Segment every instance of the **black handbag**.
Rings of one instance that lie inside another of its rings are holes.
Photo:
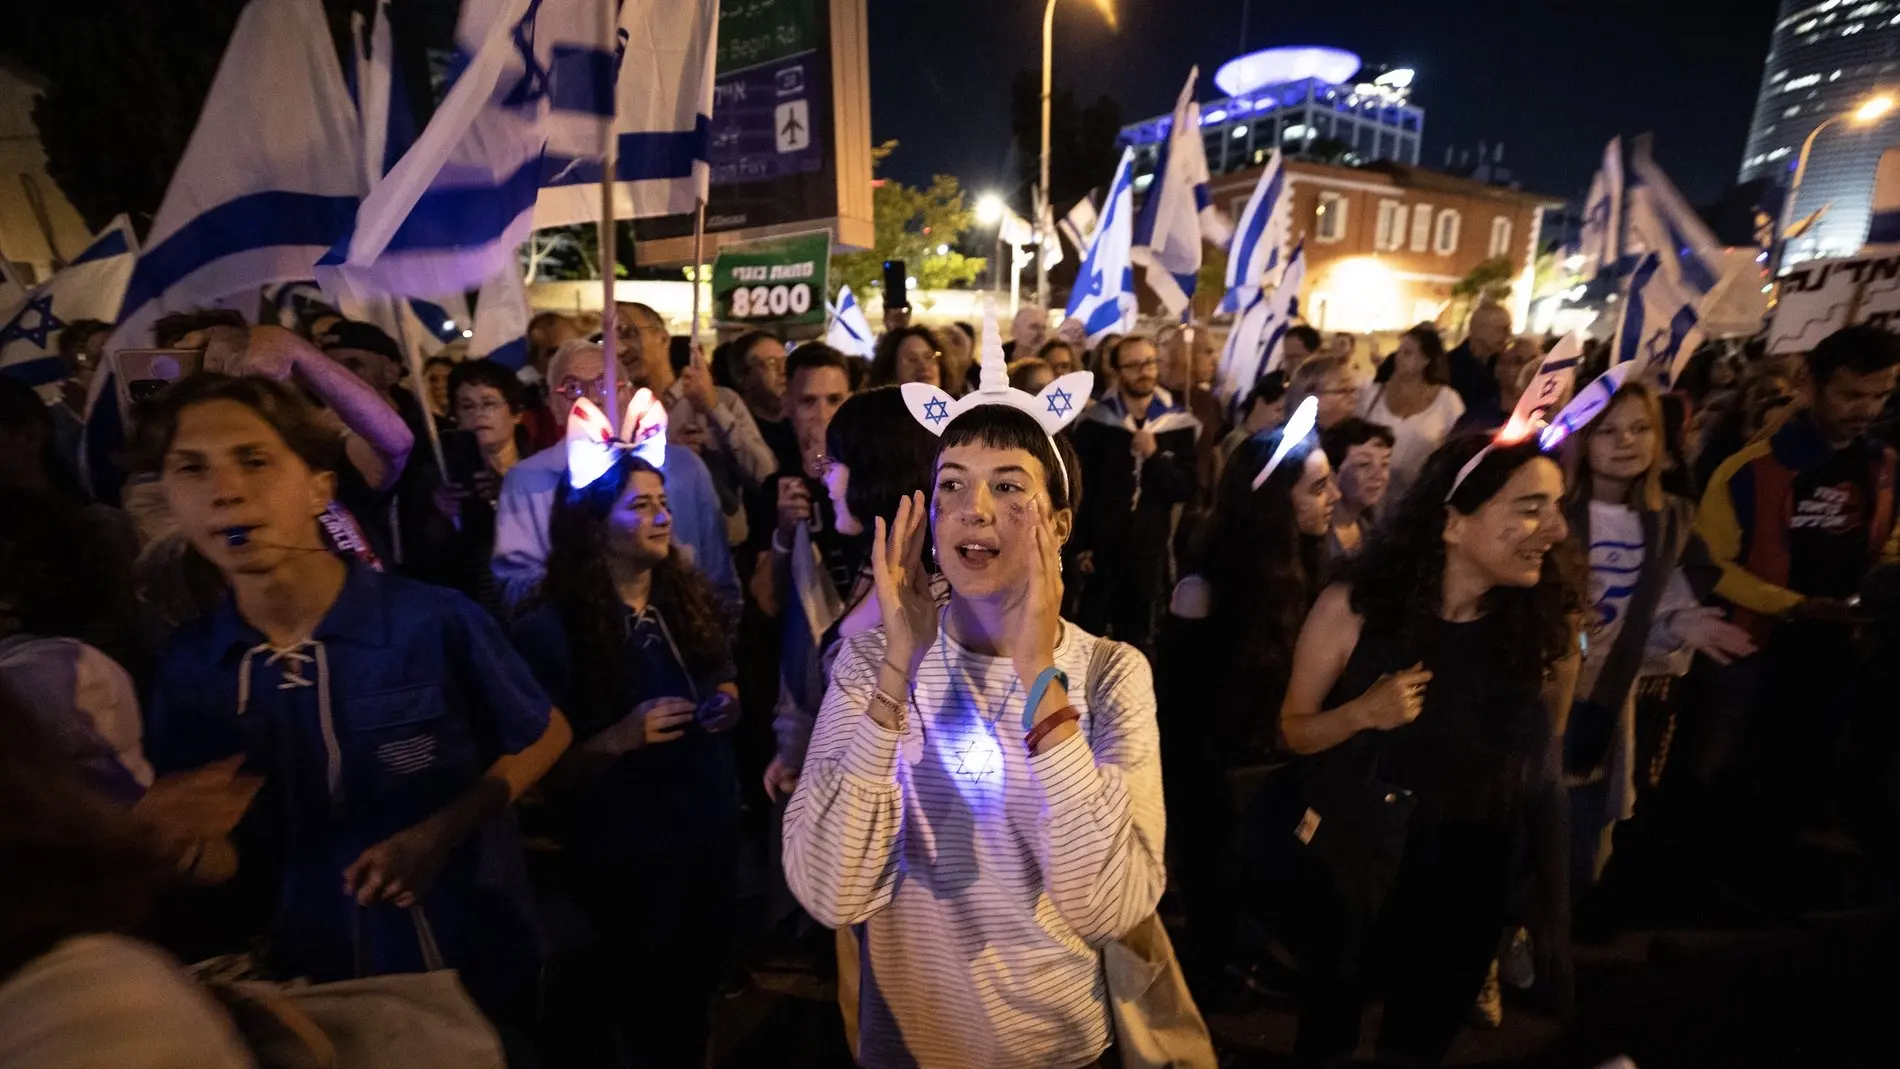
[[[1308,853],[1327,873],[1347,908],[1367,920],[1380,913],[1396,882],[1417,800],[1412,791],[1381,777],[1379,748],[1374,746],[1369,757],[1363,754],[1322,755],[1309,771],[1304,787],[1306,809],[1293,831]]]

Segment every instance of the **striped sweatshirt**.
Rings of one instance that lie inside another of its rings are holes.
[[[908,728],[902,735],[882,728],[867,713],[887,644],[881,627],[850,638],[839,655],[783,830],[787,884],[812,916],[828,926],[861,925],[860,1063],[868,1069],[1080,1066],[1098,1057],[1113,1037],[1099,950],[1154,912],[1164,887],[1164,817],[1152,677],[1147,661],[1132,646],[1112,645],[1101,681],[1086,678],[1098,639],[1065,621],[1054,661],[1070,678],[1069,698],[1082,717],[1080,733],[1030,759],[1023,744],[1026,687],[1008,659],[975,654],[940,631],[914,681]]]

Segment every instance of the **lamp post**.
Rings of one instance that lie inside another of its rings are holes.
[[[1792,214],[1796,207],[1797,197],[1814,144],[1822,131],[1842,119],[1846,119],[1857,125],[1866,125],[1877,121],[1889,113],[1896,105],[1893,96],[1882,94],[1867,99],[1852,111],[1840,113],[1823,120],[1813,128],[1804,140],[1786,198],[1775,242],[1777,253],[1775,271],[1778,275],[1786,250],[1784,235],[1792,223]]]
[[[1043,22],[1042,51],[1042,77],[1040,107],[1041,117],[1039,183],[1031,206],[1034,214],[1037,243],[1038,286],[1037,291],[1038,303],[1046,310],[1049,304],[1048,273],[1047,260],[1042,251],[1042,245],[1053,237],[1045,226],[1045,221],[1052,213],[1052,206],[1049,202],[1053,31],[1053,20],[1057,0],[1046,0]],[[1112,0],[1094,0],[1112,30],[1116,28],[1116,17]]]

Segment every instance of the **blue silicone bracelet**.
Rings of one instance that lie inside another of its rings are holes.
[[[1032,730],[1035,722],[1035,715],[1051,682],[1060,682],[1066,691],[1069,684],[1068,676],[1058,668],[1052,665],[1040,672],[1029,689],[1028,696],[1023,715],[1023,725],[1025,732]]]

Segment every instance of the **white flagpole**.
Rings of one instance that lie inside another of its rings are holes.
[[[703,264],[703,244],[705,213],[705,199],[699,199],[696,204],[696,211],[693,252],[692,297],[692,315],[689,333],[690,349],[696,353],[700,327],[701,289],[701,276]]]
[[[401,305],[405,298],[394,298],[394,318],[397,326],[399,342],[404,352],[411,380],[411,391],[421,410],[423,424],[442,480],[446,484],[449,478],[435,417],[429,406],[426,381],[418,347],[412,340],[408,313]]]
[[[606,415],[616,434],[620,433],[620,411],[617,405],[617,363],[615,349],[615,266],[617,261],[614,201],[614,182],[617,165],[617,132],[615,123],[611,118],[605,132],[602,154],[601,219],[599,226],[599,259],[603,285],[602,330]],[[601,0],[601,15],[604,24],[603,41],[613,42],[617,34],[617,0]],[[618,85],[613,86],[616,118]]]

